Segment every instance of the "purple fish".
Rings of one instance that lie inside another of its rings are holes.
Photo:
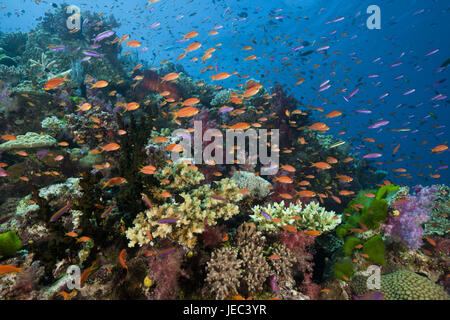
[[[2,92],[2,94],[0,96],[1,99],[5,98],[7,95],[6,91],[4,92]]]
[[[113,210],[116,206],[114,205],[112,206],[105,210],[105,211],[101,216],[101,218],[106,218]]]
[[[175,41],[179,43],[190,41],[189,40],[191,39],[187,38],[182,38]]]
[[[444,166],[439,167],[436,169],[441,170],[448,169],[448,165],[444,165]]]
[[[266,218],[269,220],[273,219],[271,217],[271,216],[264,211],[261,211],[261,214]]]
[[[227,200],[221,197],[212,195],[211,198],[215,199],[216,200],[225,201]]]
[[[222,26],[224,25],[220,25],[216,26],[212,29],[217,30],[218,30],[224,27]]]
[[[367,154],[363,156],[363,159],[370,159],[382,157],[382,154],[378,153],[370,153],[372,154]]]
[[[429,56],[434,54],[438,52],[439,52],[440,49],[436,49],[434,50],[433,50],[427,53],[425,56]]]
[[[179,220],[180,220],[180,218],[177,218],[173,219],[169,219],[159,220],[158,223],[161,224],[169,223],[173,223]]]
[[[175,248],[170,250],[169,250],[163,253],[158,256],[160,258],[162,258],[168,255],[176,250]]]
[[[330,48],[330,46],[326,45],[328,46],[323,46],[317,49],[316,52],[318,52],[326,50]]]
[[[85,62],[90,60],[92,58],[89,56],[84,58],[80,61],[82,62]]]
[[[382,293],[378,292],[369,292],[369,293],[359,296],[353,296],[353,299],[356,300],[383,300],[384,297]]]
[[[384,94],[378,98],[380,99],[378,100],[381,100],[390,95],[388,94],[390,93],[386,93]]]
[[[101,45],[97,44],[93,44],[95,45],[92,45],[88,48],[91,49],[97,49],[101,47]]]
[[[150,47],[145,47],[140,50],[141,53],[146,52],[149,48]]]
[[[67,206],[65,206],[59,210],[51,217],[50,222],[54,222],[55,221],[63,214],[67,212],[70,208],[70,203],[68,200],[66,205]]]
[[[346,17],[342,16],[337,18],[326,22],[325,24],[328,24],[338,22],[344,20],[345,18]]]
[[[391,68],[394,67],[400,66],[402,63],[403,62],[398,62],[390,65]]]
[[[224,108],[218,111],[218,113],[223,113],[228,112],[234,110],[234,108],[232,107],[226,107],[228,108]]]
[[[160,22],[156,22],[152,24],[152,26],[151,24],[149,28],[152,29],[156,28],[156,27],[160,26]]]
[[[370,129],[375,129],[386,125],[390,123],[389,121],[385,120],[381,121],[380,121],[368,127]]]
[[[318,92],[321,92],[326,90],[330,88],[331,86],[329,83],[328,85],[321,87],[318,89]]]
[[[297,51],[305,47],[302,45],[300,46],[299,46],[291,48],[291,51]]]
[[[114,35],[115,33],[114,31],[110,30],[103,32],[97,35],[93,40],[94,43],[105,39]]]
[[[415,92],[415,89],[411,89],[403,93],[404,97],[406,95],[408,95]]]
[[[352,98],[355,94],[356,96],[356,94],[359,90],[359,88],[355,88],[357,89],[353,90],[347,98],[348,99]]]
[[[372,74],[367,76],[369,77],[367,78],[376,78],[380,76],[377,74]]]
[[[447,98],[447,96],[440,94],[437,95],[430,100],[434,101],[438,101],[443,100]]]
[[[97,57],[101,58],[105,56],[104,55],[96,52],[94,51],[89,51],[85,50],[84,52],[83,50],[83,54],[88,56]]]
[[[37,154],[38,156],[42,156],[48,153],[50,151],[48,150],[41,150],[43,151],[38,151]]]
[[[67,49],[69,47],[65,46],[59,46],[51,48],[52,51],[62,51]]]
[[[356,110],[356,112],[366,114],[371,114],[372,112],[371,110],[361,109],[360,110]]]

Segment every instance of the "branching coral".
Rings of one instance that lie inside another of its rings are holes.
[[[146,232],[149,231],[154,237],[169,238],[190,248],[194,247],[197,241],[195,234],[201,234],[204,230],[205,224],[215,225],[218,219],[226,220],[239,213],[239,208],[235,203],[242,199],[242,195],[234,182],[227,178],[214,183],[213,186],[205,185],[190,191],[183,192],[179,195],[185,200],[181,203],[166,203],[160,206],[154,206],[153,208],[139,214],[134,221],[134,227],[128,229],[126,233],[129,240],[129,246],[133,247],[137,242],[141,245],[150,241]],[[202,179],[203,175],[189,168],[186,163],[182,162],[164,167],[159,177],[165,190],[176,188],[182,190],[199,183]]]
[[[215,299],[222,300],[229,296],[230,293],[237,292],[240,282],[242,271],[241,272],[242,261],[237,256],[239,252],[235,249],[227,247],[223,247],[214,251],[212,254],[211,259],[207,264],[206,270],[207,272],[207,276],[205,280],[206,284],[206,288]]]
[[[239,226],[236,232],[236,236],[235,240],[236,244],[239,249],[239,256],[243,261],[243,267],[244,271],[242,281],[241,291],[245,292],[248,295],[253,295],[262,291],[264,283],[271,273],[270,267],[263,254],[265,239],[256,229],[254,225],[246,223]]]
[[[339,216],[335,215],[334,211],[327,211],[316,202],[312,202],[303,208],[301,203],[299,202],[295,205],[291,203],[288,207],[285,207],[284,201],[278,203],[270,204],[266,207],[262,207],[258,205],[252,208],[254,214],[250,216],[257,225],[258,229],[265,230],[275,230],[282,226],[290,225],[303,230],[316,230],[322,232],[326,232],[334,229],[341,221]],[[274,219],[280,219],[279,222],[273,222]],[[268,214],[270,218],[266,217]]]

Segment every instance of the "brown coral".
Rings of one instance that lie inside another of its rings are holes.
[[[240,268],[242,264],[242,260],[237,257],[238,253],[235,249],[226,247],[215,250],[212,254],[211,260],[207,264],[206,271],[207,269],[208,274],[206,278],[206,288],[215,299],[222,300],[226,298],[232,291],[237,292],[241,276],[241,272]]]

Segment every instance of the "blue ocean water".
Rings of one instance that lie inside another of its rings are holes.
[[[442,0],[430,1],[279,1],[163,0],[152,3],[141,0],[117,1],[112,0],[84,1],[73,1],[69,3],[78,6],[81,10],[103,12],[105,16],[112,14],[121,24],[117,35],[129,34],[131,39],[140,40],[148,50],[139,54],[139,59],[156,66],[164,59],[176,60],[186,46],[186,42],[177,42],[189,31],[199,31],[199,36],[195,38],[206,49],[221,43],[213,57],[204,64],[199,60],[192,63],[189,58],[203,54],[198,52],[179,62],[194,77],[209,80],[209,74],[200,72],[202,68],[210,65],[219,72],[236,72],[256,79],[269,88],[278,81],[305,106],[320,107],[324,112],[314,111],[313,116],[320,122],[329,111],[340,110],[344,115],[326,121],[332,134],[345,133],[337,136],[351,143],[354,153],[361,155],[380,152],[381,157],[369,160],[375,167],[389,172],[388,180],[400,184],[428,184],[449,181],[449,151],[433,155],[430,150],[436,146],[449,143],[448,127],[449,123],[448,98],[431,100],[438,95],[448,96],[448,67],[440,68],[450,56],[450,9],[447,2]],[[1,32],[30,31],[44,14],[64,1],[4,0],[0,2]],[[378,5],[381,13],[381,29],[369,30],[365,24],[370,15],[366,11],[369,5]],[[221,82],[224,87],[234,87],[243,80],[231,77]],[[389,121],[388,125],[375,129],[368,129],[371,124],[383,120]],[[328,80],[331,88],[318,93],[321,84]],[[402,176],[393,169],[404,168],[407,173]],[[249,54],[257,56],[256,60],[244,61]],[[359,89],[352,98],[345,100],[354,89]],[[218,30],[218,35],[207,35],[211,30]],[[241,50],[246,46],[252,46],[253,51]],[[370,114],[355,112],[361,110],[371,110]],[[393,156],[393,149],[399,145],[398,151]],[[330,48],[317,52],[324,45]],[[425,56],[437,48],[437,53]],[[300,78],[305,78],[301,84],[296,84]],[[371,137],[375,142],[363,141]],[[400,66],[390,66],[400,61]],[[441,175],[435,179],[429,175]],[[375,73],[378,77],[368,78]]]

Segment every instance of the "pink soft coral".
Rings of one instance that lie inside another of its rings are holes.
[[[291,233],[293,232],[281,232],[281,243],[285,245],[295,256],[297,260],[297,268],[303,275],[303,280],[300,286],[301,291],[312,299],[316,299],[320,291],[320,287],[312,281],[314,263],[313,260],[314,250],[312,247],[316,238],[306,235],[301,232]]]

